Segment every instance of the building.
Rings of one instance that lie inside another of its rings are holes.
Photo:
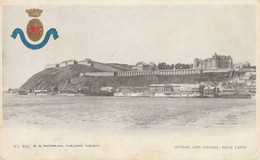
[[[149,87],[150,94],[151,93],[171,93],[172,92],[172,88],[171,85],[167,84],[151,84]]]
[[[246,68],[250,67],[250,63],[248,62],[240,62],[235,64],[234,64],[233,68]]]
[[[66,60],[68,61],[61,62],[59,65],[59,67],[63,67],[76,65],[79,63],[75,60]]]
[[[114,96],[119,97],[128,97],[131,92],[132,94],[132,87],[128,86],[122,86],[118,87],[115,91]]]
[[[150,62],[149,64],[144,63],[146,62],[141,61],[137,63],[136,66],[132,67],[132,71],[140,71],[155,70],[156,68],[156,64],[154,62]]]
[[[215,87],[209,86],[205,87],[204,88],[204,96],[210,97],[214,97],[215,91],[216,90]]]
[[[47,64],[45,67],[45,69],[56,68],[60,67],[59,66],[59,64]]]
[[[229,56],[223,55],[217,55],[217,53],[216,52],[213,56],[212,54],[212,58],[209,58],[202,60],[198,58],[195,58],[194,61],[193,68],[196,69],[215,69],[232,68],[233,66],[233,61],[230,55]]]
[[[149,86],[149,90],[151,94],[158,93],[174,94],[186,95],[191,94],[200,94],[200,96],[203,92],[204,85],[194,84],[152,84]]]
[[[67,62],[67,66],[72,65],[70,66],[76,65],[79,63],[75,60],[68,60]]]
[[[79,66],[80,65],[92,66],[92,62],[91,59],[86,58],[86,59],[78,62]]]
[[[64,62],[62,62],[59,64],[60,68],[68,66],[67,65],[66,61],[65,60]]]
[[[84,77],[86,75],[84,73],[80,73],[79,76],[80,77]]]
[[[145,86],[122,86],[118,87],[115,91],[114,96],[120,97],[124,96],[131,97],[149,97],[149,87]]]
[[[111,86],[105,86],[107,87],[102,87],[101,90],[101,92],[113,92],[114,88]]]
[[[244,72],[256,72],[256,66],[250,66],[248,67],[236,68],[235,71]]]

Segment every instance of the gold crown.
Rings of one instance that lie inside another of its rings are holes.
[[[29,16],[32,17],[39,17],[43,11],[44,10],[38,9],[28,9],[27,11],[26,9],[26,14],[27,12]]]

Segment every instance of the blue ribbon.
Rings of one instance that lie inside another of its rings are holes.
[[[52,34],[55,41],[58,37],[59,39],[59,37],[55,28],[53,28],[49,29],[45,35],[45,36],[44,40],[40,43],[35,45],[31,44],[26,40],[23,32],[20,28],[16,28],[13,32],[11,36],[12,38],[16,39],[17,35],[18,34],[19,34],[22,41],[24,45],[30,49],[36,50],[41,48],[45,46],[49,40],[49,39]]]

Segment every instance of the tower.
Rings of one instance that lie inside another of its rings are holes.
[[[216,52],[212,57],[212,67],[213,69],[218,68],[218,56]]]

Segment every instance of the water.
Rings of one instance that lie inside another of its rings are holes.
[[[77,96],[72,97],[64,96],[25,96],[10,94],[4,94],[3,99],[3,124],[8,127],[13,126],[67,128],[97,131],[103,131],[107,130],[116,131],[169,131],[173,132],[187,130],[192,130],[231,129],[243,129],[255,126],[256,116],[256,105],[255,100],[249,99],[235,99],[185,98],[159,98],[137,97],[99,97]]]

